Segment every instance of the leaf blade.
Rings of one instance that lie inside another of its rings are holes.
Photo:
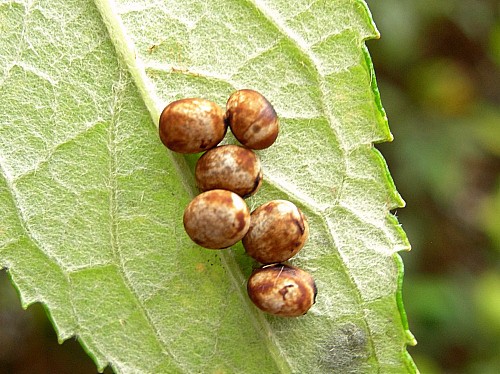
[[[1,163],[7,194],[20,196],[26,215],[22,221],[42,239],[37,252],[56,259],[52,274],[62,273],[54,288],[36,289],[34,279],[21,284],[30,267],[13,254],[2,259],[25,295],[34,289],[28,302],[42,299],[48,306],[63,338],[76,332],[102,368],[108,360],[118,372],[146,371],[155,368],[175,372],[218,370],[256,372],[314,372],[326,369],[375,370],[398,368],[403,364],[405,339],[395,319],[400,318],[396,297],[398,269],[393,260],[394,250],[406,247],[405,239],[388,217],[388,210],[401,204],[382,159],[373,152],[372,142],[391,139],[374,87],[373,71],[362,42],[377,35],[364,3],[344,1],[308,4],[297,2],[297,8],[287,8],[284,3],[226,1],[200,5],[173,2],[146,4],[96,1],[107,28],[100,24],[95,9],[85,16],[83,1],[76,12],[100,37],[81,43],[65,39],[65,46],[85,62],[85,48],[79,44],[105,46],[92,52],[77,80],[67,82],[49,66],[27,69],[20,65],[18,75],[31,74],[41,87],[34,102],[26,92],[17,93],[18,102],[32,110],[37,100],[46,100],[47,114],[37,119],[43,126],[42,134],[27,132],[32,157],[20,158],[15,125],[4,131]],[[155,125],[162,103],[184,96],[203,96],[223,103],[231,90],[248,85],[261,90],[273,101],[283,121],[283,132],[275,146],[261,154],[268,178],[260,194],[250,201],[253,206],[272,198],[290,198],[303,208],[318,231],[311,234],[310,244],[294,261],[315,274],[321,289],[318,304],[307,316],[293,321],[264,316],[245,300],[244,280],[253,266],[239,246],[232,252],[215,253],[199,250],[183,234],[179,218],[194,189],[187,160],[167,154],[158,142]],[[63,93],[70,103],[91,102],[71,117],[69,108],[56,110],[63,102],[55,99],[59,81],[69,86]],[[86,89],[94,83],[90,73],[101,70],[100,58],[107,63],[106,77],[91,90],[99,95],[73,95],[71,88]],[[79,115],[87,119],[67,128],[53,127],[53,117],[75,120]],[[382,336],[390,331],[399,343],[388,349]],[[75,57],[66,56],[59,69],[70,71]],[[158,13],[170,21],[171,28],[159,27]],[[101,319],[92,313],[92,306],[104,304]],[[338,62],[329,59],[336,47],[343,51]],[[348,31],[339,31],[327,17],[332,16]],[[303,27],[326,17],[317,29]],[[133,350],[126,346],[126,336],[134,337]],[[35,273],[42,278],[44,265],[35,265]],[[67,290],[64,298],[56,293],[64,284]],[[52,33],[67,24],[55,21]],[[243,38],[251,31],[258,34],[253,40]],[[59,5],[74,19],[69,5]],[[22,113],[14,110],[14,119],[24,118]],[[56,52],[61,44],[49,39]],[[112,344],[99,334],[102,327]],[[172,39],[156,42],[164,33]],[[116,303],[105,303],[107,293]],[[331,354],[333,347],[344,355]],[[227,43],[233,32],[238,38]],[[377,209],[359,209],[372,204]],[[373,273],[373,264],[383,270]],[[69,314],[62,305],[72,305]],[[0,248],[3,257],[9,246]],[[385,279],[386,288],[377,287]],[[25,244],[15,247],[21,253]],[[394,324],[383,323],[389,317]],[[355,346],[345,345],[351,339]]]

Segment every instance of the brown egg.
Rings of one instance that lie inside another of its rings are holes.
[[[235,193],[224,190],[212,190],[203,193],[194,198],[188,205],[185,210],[183,220],[184,226],[188,235],[194,242],[203,247],[211,249],[219,249],[226,248],[241,240],[248,230],[250,223],[250,215],[248,207],[243,199]]]
[[[246,147],[259,150],[266,148],[273,144],[278,136],[279,128],[279,121],[275,110],[266,98],[256,91],[247,89],[243,89],[235,92],[231,95],[226,105],[225,121],[230,127],[232,132],[238,141]]]
[[[250,298],[255,305],[260,309],[268,313],[280,316],[289,317],[300,316],[306,313],[315,302],[317,290],[314,280],[310,274],[305,271],[293,266],[281,264],[268,265],[254,271],[250,277],[247,284],[247,291]]]
[[[212,149],[206,152],[197,162],[195,172],[197,186],[202,191],[217,189],[222,189],[231,191],[245,198],[254,194],[261,187],[262,177],[261,164],[256,154],[251,150],[235,145],[224,145]]]
[[[223,118],[224,114],[221,108],[215,103],[204,99],[196,98],[188,98],[175,101],[166,106],[160,117],[159,124],[159,131],[160,139],[166,147],[173,151],[186,154],[189,153],[198,153],[214,147],[224,138],[227,128]]]
[[[309,232],[309,227],[306,219],[302,212],[291,202],[284,200],[273,200],[262,205],[252,212],[250,228],[242,241],[248,255],[260,262],[264,264],[268,264],[282,262],[289,259],[302,249],[308,238]]]

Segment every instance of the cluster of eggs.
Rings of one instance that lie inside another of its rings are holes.
[[[247,254],[264,265],[253,272],[248,281],[247,288],[250,299],[263,311],[280,316],[298,316],[306,313],[315,302],[316,292],[315,282],[310,274],[296,267],[282,263],[292,257],[304,246],[309,234],[308,222],[302,212],[291,202],[284,200],[273,200],[262,205],[251,213],[244,199],[256,193],[261,186],[263,175],[260,161],[254,150],[266,149],[275,142],[279,131],[279,121],[275,110],[266,98],[256,91],[245,89],[234,92],[227,101],[225,113],[216,103],[201,98],[189,98],[176,101],[167,105],[160,116],[159,125],[160,139],[166,147],[173,151],[186,154],[206,151],[197,162],[195,170],[196,183],[201,193],[192,200],[185,209],[183,221],[186,232],[195,243],[205,248],[214,249],[228,248],[241,240]],[[234,145],[217,146],[225,136],[228,126],[242,146]]]

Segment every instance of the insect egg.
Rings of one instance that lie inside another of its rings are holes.
[[[184,213],[183,221],[186,232],[191,239],[200,246],[211,249],[219,249],[226,248],[241,240],[248,230],[250,223],[250,215],[249,210],[244,200],[239,196],[232,192],[224,190],[212,190],[203,193],[194,198],[187,206]]]
[[[196,181],[197,185],[201,191],[205,191],[215,189],[223,189],[231,191],[245,198],[254,194],[260,188],[262,181],[262,175],[261,164],[256,154],[251,150],[235,145],[224,145],[212,149],[208,151],[198,160],[195,170]]]
[[[256,91],[247,89],[234,92],[227,101],[226,108],[225,121],[230,127],[232,132],[238,141],[246,147],[258,150],[267,148],[274,143],[278,135],[279,129],[279,122],[278,117],[273,107],[265,97]]]
[[[215,103],[204,99],[194,98],[188,98],[175,101],[166,106],[160,117],[159,124],[159,131],[160,139],[166,147],[173,151],[181,153],[198,153],[214,147],[222,140],[225,135],[227,128],[223,119],[224,114],[221,108]]]
[[[247,291],[250,298],[255,305],[260,309],[271,314],[287,317],[299,316],[305,314],[315,302],[317,291],[316,285],[311,275],[307,272],[299,268],[293,266],[281,264],[264,266],[254,271],[250,277],[247,284]]]
[[[301,211],[291,202],[284,200],[273,200],[262,205],[252,212],[250,227],[242,242],[247,254],[256,260],[264,264],[268,264],[286,261],[299,252],[305,244],[309,235],[309,226],[305,217]]]

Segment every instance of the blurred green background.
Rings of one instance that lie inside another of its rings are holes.
[[[396,212],[413,246],[413,252],[402,254],[406,268],[403,295],[411,329],[420,344],[409,349],[422,374],[447,373],[500,374],[500,63],[500,1],[494,0],[367,0],[382,37],[379,41],[368,41],[382,98],[395,139],[393,143],[377,145],[386,158],[399,191],[407,202],[407,207]],[[0,274],[0,373],[96,373],[95,365],[74,339],[60,345],[42,307],[36,304],[24,312],[6,274],[3,270]]]
[[[405,264],[403,295],[411,329],[419,345],[408,348],[422,374],[445,373],[500,373],[500,77],[500,2],[496,0],[368,0],[369,5],[382,36],[380,40],[367,42],[371,52],[382,98],[395,139],[393,143],[377,145],[386,158],[397,187],[408,206],[395,212],[412,242],[413,251],[402,254]]]

